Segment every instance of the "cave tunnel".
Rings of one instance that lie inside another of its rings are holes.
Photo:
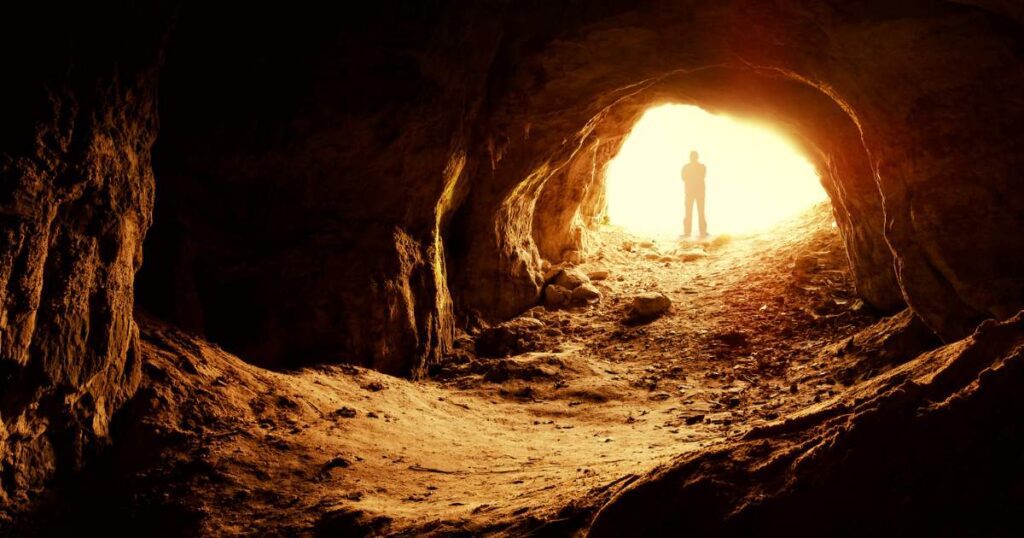
[[[8,78],[0,93],[2,315],[0,319],[0,535],[52,535],[84,530],[181,536],[255,534],[372,535],[712,535],[1019,534],[1024,370],[1024,195],[1019,187],[1024,137],[1024,11],[1017,2],[996,0],[870,2],[652,1],[386,1],[367,5],[209,6],[187,1],[5,8],[0,43]],[[764,234],[717,234],[698,242],[608,228],[613,162],[648,113],[674,106],[767,126],[805,160],[823,200]]]

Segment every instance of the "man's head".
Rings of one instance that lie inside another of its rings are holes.
[[[694,163],[698,162],[699,156],[698,152],[696,151],[691,151],[689,156],[690,162],[694,162]]]

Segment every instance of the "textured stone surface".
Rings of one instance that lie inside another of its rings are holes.
[[[635,296],[631,301],[628,307],[628,315],[631,319],[640,320],[649,320],[662,315],[670,309],[672,303],[670,299],[663,294],[655,292],[651,292]]]
[[[92,8],[70,10],[66,19],[55,20],[44,10],[6,18],[0,28],[0,59],[17,75],[5,77],[0,102],[0,222],[0,510],[0,529],[6,512],[20,509],[53,477],[76,469],[109,440],[110,417],[133,393],[139,381],[138,331],[133,319],[133,280],[142,259],[142,238],[150,223],[154,187],[149,152],[157,131],[155,104],[157,53],[168,13]],[[127,28],[110,24],[113,16],[133,21]],[[30,56],[23,53],[28,42],[41,44]]]
[[[145,309],[224,345],[255,363],[278,368],[344,360],[400,375],[416,375],[429,360],[450,347],[454,321],[446,274],[446,247],[441,237],[465,188],[471,121],[485,96],[484,84],[498,34],[486,17],[486,6],[459,10],[433,2],[346,6],[344,14],[325,4],[285,11],[270,5],[243,10],[186,5],[168,49],[161,103],[162,133],[154,154],[160,192],[156,222],[147,247],[153,260],[140,275],[140,303]],[[464,18],[483,11],[480,21],[468,24]]]
[[[647,106],[670,100],[773,122],[801,146],[821,169],[863,298],[885,311],[906,305],[947,342],[966,336],[984,318],[1008,319],[1024,305],[1024,194],[1018,186],[1024,163],[1024,76],[1019,5],[1001,0],[899,3],[735,0],[714,3],[607,0],[598,2],[384,2],[339,13],[311,4],[293,8],[181,6],[161,85],[162,134],[156,150],[158,205],[139,292],[141,306],[258,362],[279,368],[345,360],[412,377],[450,347],[455,323],[512,318],[541,299],[543,259],[576,258],[586,252],[586,228],[601,212],[603,193],[598,177],[630,126]],[[0,494],[4,505],[21,502],[57,471],[74,467],[106,437],[107,420],[136,384],[132,284],[154,192],[148,152],[155,135],[156,52],[171,14],[160,9],[102,5],[2,17],[4,58],[0,265],[2,346],[0,350]]]
[[[983,317],[1008,317],[1024,302],[1016,235],[993,231],[1020,228],[1021,196],[1011,187],[1020,163],[1005,149],[1019,146],[1020,74],[1012,5],[981,1],[982,8],[921,1],[884,9],[865,3],[837,5],[807,2],[764,3],[736,0],[716,3],[575,2],[516,5],[416,4],[359,8],[339,23],[327,7],[279,14],[279,10],[183,10],[179,33],[169,50],[162,104],[166,126],[156,154],[161,187],[151,251],[139,291],[145,308],[228,346],[253,362],[284,367],[326,361],[357,362],[395,373],[414,374],[449,346],[455,320],[507,320],[541,299],[543,258],[556,262],[587,253],[586,231],[603,208],[602,172],[635,120],[648,106],[670,100],[774,123],[814,160],[831,195],[861,296],[882,311],[896,311],[907,302],[931,328],[950,340],[963,336]],[[1004,263],[987,262],[999,251]]]
[[[566,260],[566,253],[574,251],[586,251],[586,230],[596,224],[595,213],[601,209],[597,204],[603,201],[603,173],[609,152],[607,146],[598,139],[588,143],[567,166],[549,178],[537,199],[532,228],[532,234],[540,254],[546,259],[557,262]]]
[[[1021,96],[1020,56],[1013,23],[987,12],[949,5],[910,2],[888,10],[796,2],[773,4],[738,1],[711,5],[681,4],[648,10],[646,5],[563,33],[543,48],[519,59],[489,123],[492,168],[486,188],[474,188],[466,202],[468,229],[497,230],[495,241],[467,241],[470,249],[455,265],[466,304],[497,317],[509,316],[534,300],[539,287],[534,276],[539,255],[522,219],[536,220],[535,194],[565,170],[570,178],[575,158],[586,153],[591,136],[604,130],[603,121],[617,122],[622,133],[645,105],[667,99],[700,104],[710,109],[768,118],[793,135],[818,164],[836,207],[862,295],[884,311],[899,308],[904,298],[929,326],[948,339],[960,338],[985,316],[1007,317],[1022,305],[1021,249],[1014,247],[1019,237],[1004,230],[1021,228],[1021,193],[1012,187],[1020,159],[1007,149],[1021,139],[1021,130],[1011,125],[1022,111]],[[992,263],[996,251],[1005,253],[1002,263]]]
[[[986,321],[971,337],[924,354],[909,363],[798,416],[748,432],[742,439],[696,455],[682,458],[636,481],[601,510],[589,530],[590,537],[671,534],[740,536],[752,534],[863,535],[883,529],[897,533],[1001,535],[1019,533],[1020,523],[1014,511],[1000,508],[1017,504],[1023,477],[1018,466],[1021,430],[1008,424],[1024,413],[1024,400],[1019,389],[1024,380],[1024,317],[1018,316],[1002,324]]]
[[[571,296],[572,303],[576,305],[582,305],[593,304],[601,299],[601,293],[593,284],[585,283],[574,289]]]
[[[486,329],[481,332],[476,342],[476,353],[482,357],[503,357],[533,350],[536,345],[537,337],[537,332],[544,328],[544,323],[532,317],[520,317]]]

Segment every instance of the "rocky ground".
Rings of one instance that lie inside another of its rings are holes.
[[[102,465],[117,465],[121,479],[104,485],[111,492],[98,501],[94,489],[81,484],[80,500],[44,508],[30,525],[68,525],[158,529],[168,534],[464,534],[566,534],[580,528],[604,501],[643,474],[681,454],[702,450],[828,401],[846,389],[937,344],[919,322],[906,312],[883,319],[855,297],[842,244],[826,204],[761,236],[714,239],[703,243],[657,242],[608,228],[594,237],[594,256],[578,266],[551,267],[545,303],[510,322],[460,335],[456,352],[432,369],[430,381],[411,382],[355,367],[324,367],[283,374],[254,367],[215,346],[142,318],[146,384],[116,426],[117,448]],[[97,520],[113,504],[127,517]]]

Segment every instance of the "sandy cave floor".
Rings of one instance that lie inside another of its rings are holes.
[[[535,309],[525,315],[541,320],[531,352],[499,359],[477,358],[472,352],[472,334],[459,337],[460,349],[435,369],[430,381],[411,382],[357,367],[333,366],[282,374],[250,366],[219,348],[142,318],[146,383],[127,413],[137,418],[117,435],[136,438],[121,445],[146,448],[117,456],[127,469],[121,492],[133,513],[166,523],[164,530],[217,534],[288,533],[315,530],[336,533],[559,533],[569,530],[621,488],[658,465],[828,400],[848,385],[873,374],[857,341],[888,326],[854,297],[844,249],[826,204],[761,236],[717,239],[704,244],[649,243],[612,228],[600,231],[593,246],[596,253],[580,270],[608,270],[609,278],[595,282],[604,297],[596,306],[554,311]],[[659,290],[674,301],[670,313],[647,324],[623,324],[625,305],[634,293]]]

